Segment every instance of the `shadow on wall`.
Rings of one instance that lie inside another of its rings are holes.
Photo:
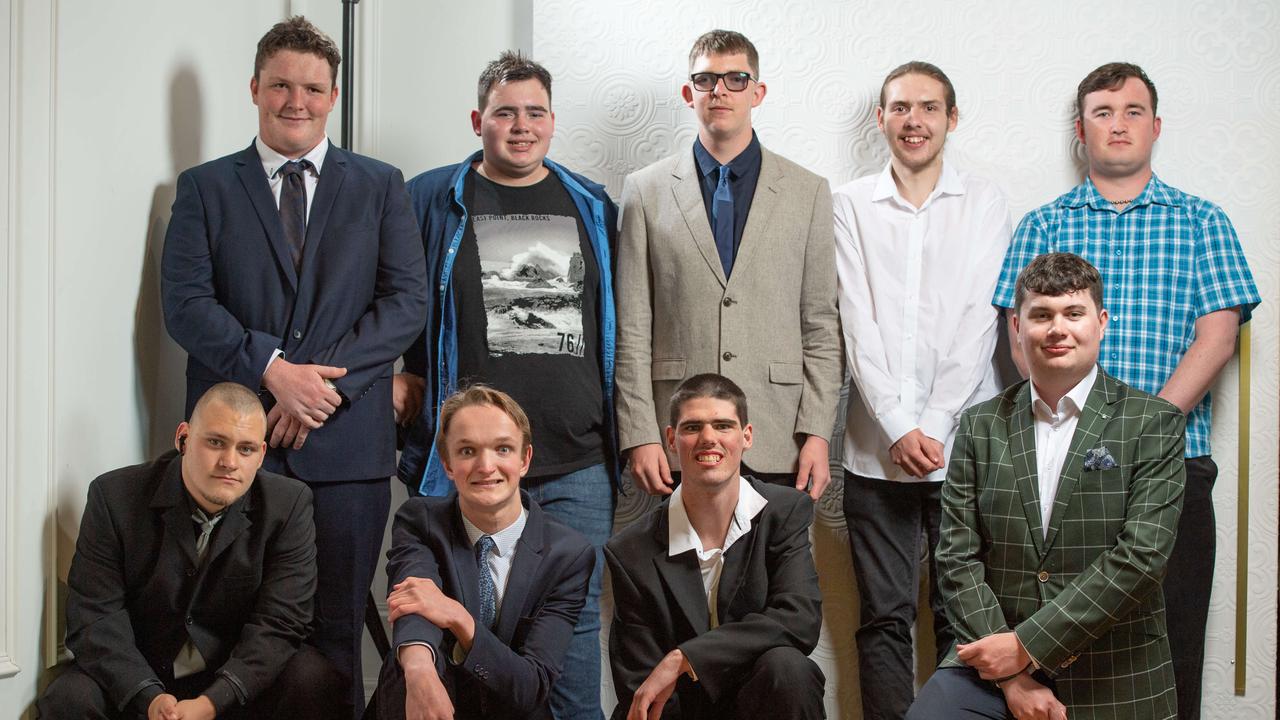
[[[198,78],[191,64],[183,63],[174,72],[169,85],[169,144],[172,167],[172,179],[155,187],[149,216],[145,258],[142,267],[135,317],[134,344],[139,393],[139,426],[145,430],[143,453],[148,460],[172,447],[174,428],[185,416],[185,353],[169,336],[164,326],[160,274],[164,237],[176,191],[176,178],[180,172],[199,163],[202,158],[202,104]]]

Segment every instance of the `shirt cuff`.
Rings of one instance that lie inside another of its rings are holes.
[[[956,420],[951,414],[937,409],[926,408],[919,420],[919,427],[925,435],[945,445],[948,438],[956,426]]]
[[[263,370],[262,376],[264,375],[271,365],[276,359],[284,356],[284,352],[280,349],[277,348],[272,354]]]
[[[437,663],[437,653],[435,648],[428,643],[419,641],[407,641],[397,646],[396,653],[397,662],[401,661],[399,653],[401,649],[409,646],[422,646],[427,648],[431,653],[433,665]]]
[[[888,439],[891,446],[904,436],[919,426],[917,419],[900,407],[885,413],[877,418],[878,423]]]

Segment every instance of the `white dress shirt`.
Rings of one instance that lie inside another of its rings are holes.
[[[465,515],[460,513],[468,539],[473,550],[480,538],[487,534],[495,541],[496,549],[488,555],[488,566],[495,585],[495,622],[501,614],[503,600],[518,542],[523,532],[527,519],[527,511],[523,507],[519,516],[510,526],[495,533],[485,533],[473,524]]]
[[[711,628],[719,627],[717,605],[718,587],[724,564],[724,553],[739,539],[751,530],[752,520],[764,509],[768,501],[754,489],[748,481],[739,476],[739,496],[722,548],[704,549],[700,537],[690,521],[682,497],[682,486],[677,486],[668,505],[668,556],[672,557],[694,549],[699,562],[707,603]]]
[[[833,194],[840,313],[852,381],[844,442],[844,468],[860,476],[900,481],[916,480],[892,462],[888,448],[914,428],[945,445],[945,458],[949,456],[959,415],[966,408],[997,393],[993,357],[999,324],[991,299],[1011,233],[1007,202],[996,184],[944,164],[937,185],[918,209],[899,194],[889,165],[879,174],[862,177],[838,188]],[[940,482],[946,475],[943,468],[923,479]]]
[[[1083,408],[1097,377],[1096,364],[1084,378],[1059,400],[1056,409],[1052,409],[1041,398],[1032,380],[1031,387],[1032,407],[1035,429],[1035,446],[1042,531],[1042,537],[1046,537],[1062,469]]]

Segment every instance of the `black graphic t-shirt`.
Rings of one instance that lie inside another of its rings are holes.
[[[530,187],[501,186],[472,171],[464,183],[464,202],[470,215],[453,270],[452,283],[458,315],[458,382],[485,382],[512,395],[526,411],[532,424],[534,454],[529,476],[561,474],[604,462],[605,433],[598,309],[599,268],[588,235],[571,197],[554,172]]]

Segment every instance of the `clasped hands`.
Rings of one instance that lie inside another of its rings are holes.
[[[1027,671],[1032,666],[1031,658],[1015,633],[1008,631],[993,634],[971,643],[956,644],[957,658],[976,670],[982,679],[997,681],[1012,715],[1018,720],[1067,720],[1066,709],[1049,688],[1035,680]]]
[[[147,720],[210,720],[215,717],[216,711],[212,703],[207,696],[201,695],[193,699],[178,701],[173,694],[164,693],[155,697],[148,706],[147,715]]]
[[[268,443],[272,447],[291,447],[296,450],[304,446],[308,432],[320,428],[342,403],[342,397],[328,381],[343,377],[348,371],[344,368],[311,364],[294,364],[278,356],[269,365],[262,378],[262,385],[272,393],[276,401],[267,416]]]

